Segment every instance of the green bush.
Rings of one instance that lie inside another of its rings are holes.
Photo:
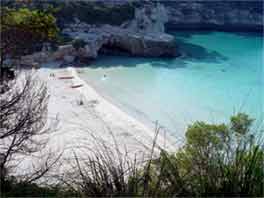
[[[151,174],[155,173],[150,180],[149,191],[151,196],[171,196],[175,195],[202,196],[263,196],[264,180],[264,152],[262,139],[253,135],[254,131],[250,131],[252,126],[253,120],[245,114],[240,113],[235,116],[231,117],[230,124],[207,124],[203,122],[196,122],[188,127],[186,134],[186,143],[179,151],[171,155],[164,151],[161,152],[160,158],[152,163],[154,170]],[[256,131],[255,135],[258,135]]]
[[[251,129],[253,121],[245,114],[240,113],[232,117],[229,124],[208,124],[204,122],[196,122],[188,127],[186,134],[186,143],[179,150],[174,153],[169,153],[161,149],[160,157],[146,161],[143,168],[139,168],[136,158],[134,163],[123,157],[118,150],[115,153],[112,149],[102,145],[100,151],[96,153],[95,157],[88,156],[88,162],[78,168],[77,172],[82,173],[78,187],[79,192],[85,196],[137,196],[160,197],[189,196],[250,196],[259,197],[263,196],[264,179],[264,152],[262,139],[253,135]],[[117,155],[119,160],[116,164],[114,157],[112,157]],[[124,165],[129,163],[129,167]]]
[[[59,29],[57,27],[55,18],[52,14],[48,13],[38,10],[31,10],[27,8],[13,9],[3,8],[1,11],[1,47],[1,52],[3,56],[7,55],[15,56],[19,56],[32,53],[37,50],[41,49],[42,43],[47,42],[51,42],[56,41]]]
[[[79,48],[84,48],[86,44],[86,42],[84,40],[80,39],[75,39],[72,43],[73,47],[77,50],[81,49]]]
[[[76,193],[59,185],[41,186],[35,183],[22,182],[16,181],[15,177],[12,177],[8,179],[8,180],[2,188],[0,194],[1,196],[6,197],[75,197],[79,195]]]
[[[73,22],[74,17],[80,18],[79,19],[83,22],[85,22],[91,24],[103,24],[120,25],[124,22],[133,18],[134,16],[134,7],[132,3],[124,4],[125,5],[115,6],[113,7],[102,4],[98,2],[94,3],[95,2],[70,1],[72,2],[62,3],[59,6],[60,8],[56,15],[62,26],[65,22],[69,22],[71,21]]]

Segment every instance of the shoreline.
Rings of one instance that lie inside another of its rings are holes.
[[[51,148],[64,151],[64,159],[72,158],[72,149],[81,148],[80,153],[82,148],[97,149],[98,143],[94,140],[97,138],[109,145],[117,145],[121,152],[125,153],[129,153],[130,157],[140,154],[146,155],[152,147],[155,136],[155,128],[152,129],[124,111],[116,105],[106,99],[84,80],[79,77],[76,68],[71,67],[63,68],[58,68],[55,63],[49,63],[50,66],[44,66],[37,70],[38,77],[46,82],[49,92],[50,98],[48,106],[48,117],[51,119],[58,118],[59,122],[58,128],[50,139],[49,146]],[[161,129],[156,142],[157,147],[163,148],[169,151],[175,151],[178,146],[169,134],[165,130]],[[58,79],[63,76],[69,76],[74,77],[71,79]],[[82,85],[81,87],[71,88],[76,85]],[[55,74],[55,77],[51,77],[50,74]]]
[[[90,87],[94,89],[97,93],[107,101],[113,105],[120,109],[131,117],[138,121],[148,128],[148,129],[155,128],[155,121],[154,121],[147,117],[147,115],[143,113],[145,112],[141,112],[137,109],[134,109],[127,104],[122,103],[117,101],[114,99],[113,99],[111,95],[104,92],[103,90],[90,80],[89,79],[85,79],[79,74],[79,70],[82,74],[83,69],[82,71],[83,68],[77,68],[77,74],[81,80],[88,84],[89,86]],[[161,124],[160,127],[163,127]],[[76,70],[75,67],[74,69]]]
[[[73,84],[82,84],[85,86],[78,88],[78,91],[82,94],[83,94],[87,101],[88,99],[89,101],[89,94],[93,93],[92,94],[97,97],[100,101],[114,110],[112,113],[116,113],[121,116],[125,118],[128,121],[134,122],[135,125],[139,127],[142,131],[147,132],[150,138],[154,138],[155,132],[155,127],[153,123],[153,129],[151,129],[151,125],[150,124],[148,125],[143,122],[140,121],[136,118],[123,109],[121,105],[116,105],[118,104],[112,103],[114,102],[107,97],[106,97],[102,94],[98,92],[98,90],[91,85],[86,81],[81,78],[78,74],[76,68],[72,67],[67,67],[67,71],[75,78],[71,79]],[[173,148],[174,147],[172,143],[173,142],[167,139],[169,138],[165,138],[166,143],[169,148]],[[168,135],[171,137],[171,135],[167,134]],[[168,133],[167,130],[166,133]]]
[[[159,120],[150,120],[152,119],[147,116],[147,114],[141,111],[135,107],[135,106],[119,102],[113,98],[110,94],[104,92],[104,90],[99,87],[89,79],[82,76],[83,71],[83,68],[77,68],[73,68],[77,71],[77,75],[78,75],[80,79],[86,83],[93,89],[102,97],[111,104],[115,106],[134,119],[142,124],[147,128],[153,133],[154,131],[150,129],[154,129],[157,124],[162,130],[166,131],[166,135],[169,137],[167,138],[173,140],[169,142],[173,145],[177,145],[177,149],[179,147],[184,140],[184,137],[177,137],[177,139],[171,130],[170,130],[165,126],[160,123]]]

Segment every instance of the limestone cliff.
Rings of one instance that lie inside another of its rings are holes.
[[[136,8],[135,11],[135,15],[133,20],[127,24],[125,24],[126,28],[135,31],[142,33],[148,34],[153,33],[164,33],[165,31],[165,25],[168,21],[168,13],[164,6],[163,5],[159,3],[155,4],[151,3],[147,3],[149,4],[146,4],[140,8]]]
[[[71,0],[58,0],[54,1],[32,1],[26,4],[27,7],[37,7],[42,9],[48,6],[46,4],[51,4],[55,7],[60,8],[56,15],[59,25],[63,26],[67,22],[73,22],[73,18],[77,17],[82,21],[87,23],[119,25],[133,18],[135,7],[144,5],[150,2],[154,3],[159,2],[164,5],[168,13],[168,20],[166,27],[170,29],[205,29],[233,31],[262,31],[263,27],[263,0],[102,0],[98,1],[82,0],[75,1]],[[1,2],[2,6],[16,7],[24,5],[20,1],[6,0]]]
[[[74,23],[68,25],[62,32],[74,39],[83,39],[86,43],[85,49],[87,58],[96,58],[99,52],[102,48],[119,49],[120,51],[124,51],[133,56],[155,57],[166,56],[173,57],[178,55],[173,35],[165,34],[165,24],[168,20],[167,11],[162,4],[151,4],[135,9],[135,18],[120,27],[106,24],[99,26],[89,25],[80,21],[77,18]]]
[[[257,1],[253,0],[249,1],[231,1],[233,0],[225,1],[183,1],[176,0],[172,1],[162,1],[168,11],[169,21],[166,27],[170,29],[206,29],[232,31],[262,31],[263,27],[263,1]]]

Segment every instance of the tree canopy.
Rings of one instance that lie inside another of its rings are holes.
[[[4,59],[8,55],[14,57],[31,53],[36,50],[41,48],[43,42],[52,42],[57,38],[58,30],[55,17],[50,13],[38,10],[31,10],[27,8],[21,8],[17,10],[13,9],[6,8],[2,8],[1,11],[1,28],[0,28],[2,40],[1,43],[1,58]]]
[[[247,114],[239,113],[230,118],[230,124],[210,124],[198,121],[189,126],[186,132],[186,142],[184,146],[174,154],[170,155],[163,152],[157,166],[162,168],[162,176],[158,177],[164,177],[164,185],[173,192],[175,188],[174,182],[179,180],[177,188],[182,189],[182,193],[201,196],[211,196],[220,195],[235,196],[239,195],[248,196],[259,196],[263,195],[263,178],[264,174],[263,167],[263,161],[264,155],[262,138],[258,136],[257,131],[252,131],[252,126],[254,119],[251,119]]]

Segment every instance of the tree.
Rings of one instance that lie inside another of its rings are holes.
[[[198,121],[189,126],[186,133],[186,142],[179,150],[174,153],[169,153],[162,149],[159,158],[148,161],[145,166],[138,175],[131,174],[129,178],[136,187],[138,196],[146,195],[153,197],[195,196],[247,196],[262,197],[264,193],[264,157],[263,142],[261,137],[257,137],[257,131],[252,131],[253,120],[246,114],[240,113],[231,117],[229,124],[210,124]]]
[[[25,156],[39,152],[44,149],[48,140],[48,134],[52,128],[47,127],[46,120],[47,122],[47,109],[48,95],[46,86],[38,80],[29,75],[24,77],[20,76],[19,80],[15,81],[8,81],[9,86],[8,90],[0,94],[0,173],[1,191],[3,191],[7,188],[6,184],[8,183],[9,172],[12,167],[17,168],[18,164],[17,157]],[[23,181],[32,182],[42,177],[54,164],[59,158],[59,156],[48,153],[47,154],[42,165],[34,170],[28,175],[23,175]]]
[[[264,192],[263,187],[264,166],[263,161],[264,157],[263,144],[262,139],[258,143],[256,137],[259,134],[253,134],[251,130],[253,121],[249,116],[243,113],[239,113],[236,115],[231,117],[230,124],[207,124],[203,122],[196,122],[192,125],[188,127],[186,134],[186,143],[182,149],[176,154],[177,163],[180,168],[181,174],[186,175],[186,177],[190,182],[191,189],[200,196],[217,195],[229,195],[233,196],[237,195],[250,196],[262,196]]]
[[[39,50],[44,42],[52,42],[57,38],[58,30],[55,19],[52,14],[38,10],[30,10],[27,8],[21,8],[17,10],[6,8],[1,8],[1,50],[1,61],[2,61],[9,56],[13,58],[20,57],[18,56],[29,54],[37,50]]]
[[[51,42],[56,39],[58,31],[55,18],[50,14],[37,10],[30,10],[26,8],[21,8],[16,10],[5,8],[1,8],[1,46],[0,50],[1,56],[1,71],[0,109],[0,186],[0,192],[4,194],[7,189],[11,189],[12,181],[16,181],[15,184],[29,184],[43,177],[56,163],[62,154],[54,154],[48,151],[42,156],[41,163],[36,166],[32,160],[33,168],[26,174],[22,174],[16,173],[20,176],[14,180],[10,170],[19,167],[19,163],[18,158],[24,157],[29,155],[38,154],[45,148],[48,141],[48,135],[53,130],[52,126],[48,127],[47,122],[47,113],[48,95],[46,85],[26,72],[12,80],[4,76],[2,67],[3,61],[7,58],[16,58],[33,52],[45,42]],[[10,72],[7,69],[6,73]]]

